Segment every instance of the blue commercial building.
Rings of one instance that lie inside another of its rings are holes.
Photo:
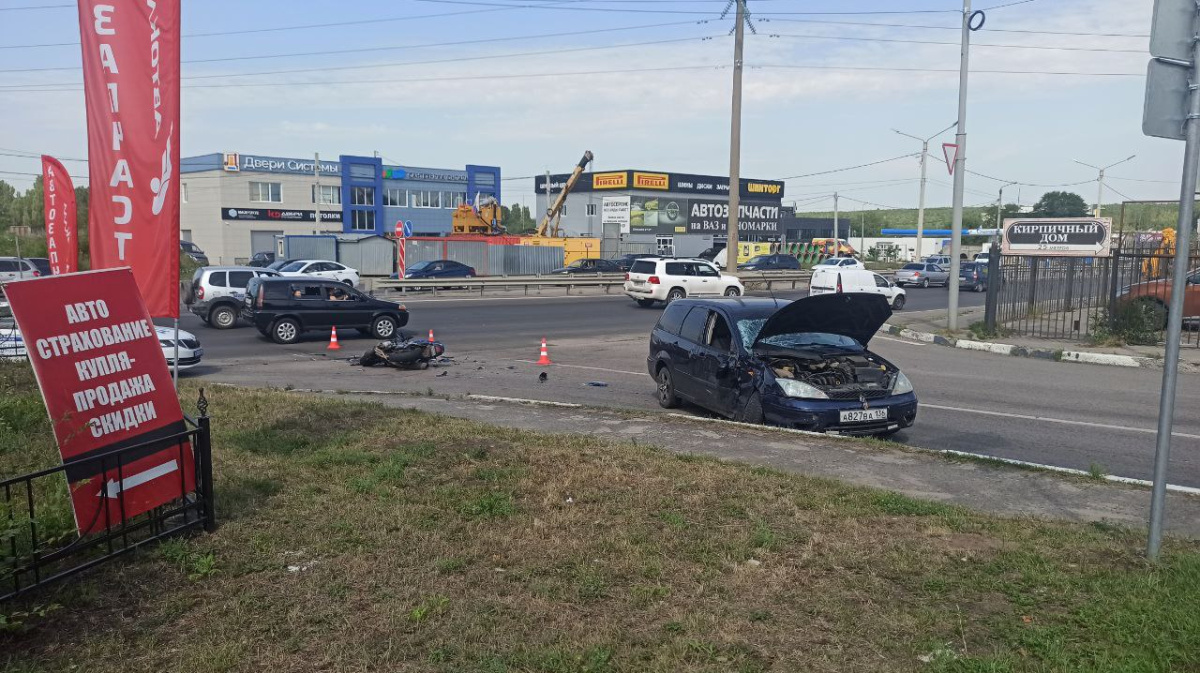
[[[182,158],[181,163],[181,236],[203,248],[214,263],[233,264],[257,252],[275,251],[275,236],[326,233],[391,235],[400,223],[408,223],[416,236],[449,236],[453,211],[461,204],[490,196],[502,203],[500,167],[469,165],[457,170],[386,164],[374,156],[340,155],[336,160],[321,159],[318,176],[314,158],[288,158],[225,152]]]

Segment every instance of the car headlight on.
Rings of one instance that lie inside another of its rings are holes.
[[[827,394],[818,388],[808,383],[794,379],[776,379],[776,383],[785,395],[792,398],[823,399],[829,399]]]
[[[892,394],[896,395],[910,393],[914,392],[914,388],[911,382],[903,372],[898,372],[892,390]]]

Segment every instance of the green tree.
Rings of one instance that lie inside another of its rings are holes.
[[[1089,209],[1086,201],[1080,196],[1074,193],[1061,191],[1046,192],[1033,208],[1033,216],[1038,217],[1082,217],[1088,215]]]
[[[981,206],[979,215],[980,219],[979,228],[995,228],[997,225],[997,209],[995,205],[982,207]],[[1001,210],[1000,215],[1001,225],[1004,218],[1013,218],[1019,215],[1020,210],[1018,204],[1005,204]]]

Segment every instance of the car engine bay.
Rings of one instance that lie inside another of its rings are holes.
[[[828,393],[856,394],[891,390],[899,370],[868,353],[863,354],[802,357],[772,357],[766,363],[777,378],[800,380]]]

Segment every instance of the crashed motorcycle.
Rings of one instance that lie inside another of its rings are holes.
[[[429,341],[400,335],[393,339],[379,342],[374,348],[363,354],[357,363],[363,366],[373,366],[380,365],[408,369],[427,369],[430,363],[438,360],[445,352],[444,344],[436,341]]]

